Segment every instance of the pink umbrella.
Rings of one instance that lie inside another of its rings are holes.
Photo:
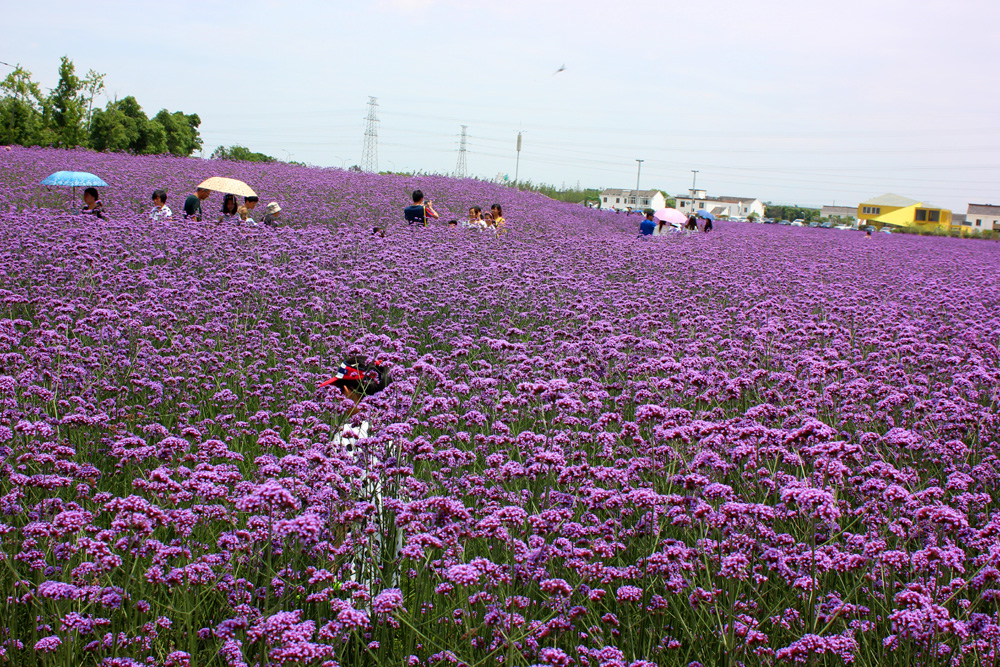
[[[657,211],[653,214],[655,218],[673,225],[683,226],[688,221],[688,215],[673,208],[664,208]]]

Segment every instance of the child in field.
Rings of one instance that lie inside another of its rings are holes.
[[[220,224],[224,222],[235,222],[239,220],[238,211],[238,203],[235,195],[231,194],[226,194],[224,197],[220,216],[218,221]]]
[[[237,210],[241,220],[249,225],[256,226],[256,223],[252,216],[252,212],[256,207],[259,200],[258,196],[245,196],[243,205]]]
[[[478,206],[472,206],[469,210],[469,216],[467,221],[464,226],[472,228],[481,229],[485,227],[485,224],[482,215],[482,209]]]

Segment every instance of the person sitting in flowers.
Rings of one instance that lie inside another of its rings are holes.
[[[320,384],[319,389],[331,386],[338,388],[353,405],[346,414],[348,418],[357,415],[361,401],[386,389],[392,382],[388,369],[378,361],[369,364],[364,357],[354,356],[344,360],[333,377]],[[358,446],[359,441],[369,438],[371,427],[369,421],[361,421],[357,427],[350,423],[344,424],[332,441],[335,446],[340,446],[353,460],[355,465],[363,469],[363,498],[375,506],[375,515],[383,528],[390,522],[382,521],[384,508],[381,482],[367,473],[375,458]],[[364,551],[356,547],[356,556],[352,579],[363,583],[372,581],[377,575],[377,568],[369,571],[374,565]],[[379,555],[382,551],[382,529],[373,535],[371,552]],[[397,533],[396,553],[401,549],[402,533]]]

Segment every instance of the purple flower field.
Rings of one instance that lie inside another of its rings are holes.
[[[665,665],[995,665],[1000,658],[1000,245],[988,242],[722,223],[711,233],[636,240],[637,221],[486,183],[434,177],[383,176],[299,167],[17,148],[0,151],[0,613],[0,665],[409,665],[532,665],[607,667]],[[211,174],[238,177],[282,206],[285,226],[274,229],[215,225],[221,194],[204,203],[209,223],[177,220],[186,193]],[[502,203],[509,232],[503,238],[442,225],[407,231],[401,213],[413,188],[422,187],[445,219],[462,217],[469,206]],[[396,381],[347,418],[350,402],[331,388],[315,388],[351,353],[384,360]],[[36,185],[47,173],[69,168],[97,172],[112,186],[101,191],[109,221],[94,221],[68,213],[70,192]],[[350,420],[372,424],[355,460],[334,439]],[[176,217],[164,225],[139,214],[161,186]]]

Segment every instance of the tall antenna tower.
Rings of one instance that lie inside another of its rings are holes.
[[[361,169],[366,172],[378,172],[378,125],[377,110],[378,106],[376,97],[370,96],[368,104],[368,114],[366,118],[366,128],[364,136],[364,142]]]
[[[467,125],[461,125],[462,129],[458,159],[454,177],[462,179],[467,178],[467,165],[466,161],[467,149]]]

